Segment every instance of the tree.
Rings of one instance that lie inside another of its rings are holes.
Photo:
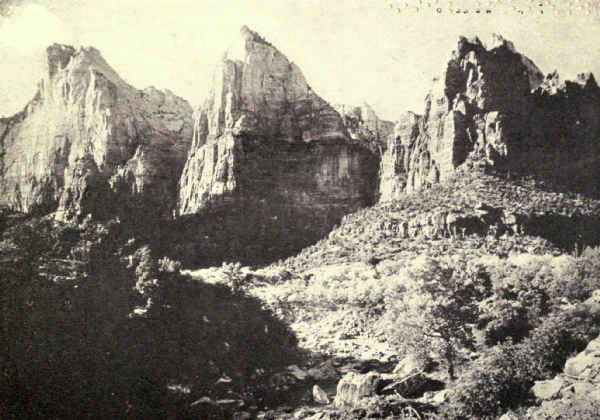
[[[471,326],[477,319],[478,314],[476,286],[473,281],[459,275],[457,271],[443,266],[437,260],[422,256],[414,260],[405,270],[406,280],[406,290],[400,297],[389,300],[391,308],[393,339],[404,351],[423,356],[432,356],[445,362],[451,379],[455,379],[455,364],[462,348],[473,349],[474,339]]]

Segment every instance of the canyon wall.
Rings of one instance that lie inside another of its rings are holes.
[[[184,218],[210,213],[228,214],[222,221],[221,236],[209,242],[220,242],[225,235],[230,243],[259,242],[285,249],[298,248],[314,241],[326,234],[344,215],[376,201],[379,159],[362,140],[351,136],[338,112],[311,89],[298,67],[258,34],[245,27],[217,66],[208,99],[195,115],[193,142],[179,184],[177,215]]]
[[[517,52],[513,44],[496,34],[486,47],[479,39],[468,40],[461,37],[443,74],[434,81],[432,89],[426,98],[424,116],[408,113],[400,117],[389,140],[382,162],[380,193],[382,200],[391,200],[406,193],[426,188],[451,176],[456,168],[468,159],[477,161],[493,169],[508,172],[540,175],[551,181],[563,182],[578,178],[597,179],[598,173],[593,164],[599,156],[600,120],[600,91],[592,75],[583,73],[575,82],[561,82],[556,74],[544,76],[531,60]],[[597,187],[592,185],[589,192],[598,193]]]
[[[130,217],[141,212],[148,216],[162,217],[169,214],[176,199],[177,184],[192,138],[192,109],[187,102],[168,91],[163,92],[153,88],[138,90],[128,84],[109,66],[95,48],[78,48],[56,44],[47,48],[47,72],[39,83],[37,93],[23,111],[12,117],[0,119],[0,204],[17,211],[43,214],[53,212],[59,220],[77,220],[89,214],[99,217]]]

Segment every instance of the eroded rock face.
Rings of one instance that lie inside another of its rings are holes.
[[[469,157],[497,169],[536,172],[555,177],[561,172],[557,166],[571,173],[581,174],[589,170],[598,155],[598,146],[592,140],[600,135],[600,91],[593,77],[588,74],[581,75],[577,81],[562,83],[555,73],[545,78],[532,61],[516,51],[513,44],[496,35],[486,47],[479,39],[469,40],[461,37],[442,76],[436,79],[425,103],[425,115],[419,116],[410,113],[401,117],[389,139],[387,150],[383,157],[380,192],[382,200],[391,200],[405,193],[426,188],[448,177]]]
[[[359,142],[377,154],[381,154],[386,150],[388,137],[394,131],[394,124],[393,122],[380,119],[369,104],[365,103],[360,106],[336,105],[334,106],[341,116],[351,138]]]
[[[237,42],[229,49],[216,69],[209,98],[196,114],[193,141],[179,185],[178,214],[182,216],[199,214],[210,209],[221,208],[226,214],[245,213],[253,220],[235,219],[253,231],[246,235],[255,238],[283,233],[289,240],[295,233],[296,227],[303,226],[302,236],[308,240],[323,235],[343,215],[373,202],[377,191],[378,158],[358,141],[350,137],[338,112],[311,89],[298,67],[257,34],[244,27]]]
[[[391,200],[399,197],[405,193],[407,185],[408,173],[405,169],[409,167],[411,154],[410,151],[414,149],[414,145],[423,129],[422,125],[423,121],[423,117],[408,111],[406,114],[402,115],[394,127],[392,134],[388,135],[389,141],[381,162],[380,187],[381,200]]]
[[[40,81],[37,94],[21,113],[7,119],[0,119],[0,204],[22,212],[56,212],[57,218],[67,220],[76,219],[90,213],[97,217],[128,216],[139,210],[145,211],[150,215],[163,216],[171,213],[176,199],[177,184],[192,137],[192,110],[187,102],[168,91],[163,92],[153,88],[138,91],[121,79],[95,48],[79,48],[55,44],[47,49],[48,64],[46,76]]]
[[[367,374],[362,374],[350,372],[341,379],[338,384],[334,403],[336,407],[350,406],[351,407],[360,406],[362,399],[376,396],[382,387],[383,380],[380,373],[374,372],[370,372]]]

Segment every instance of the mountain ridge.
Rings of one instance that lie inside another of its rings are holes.
[[[589,73],[564,83],[556,73],[546,76],[509,41],[496,35],[486,47],[479,39],[462,39],[426,98],[425,114],[405,113],[395,123],[380,119],[369,105],[331,105],[313,90],[298,67],[259,34],[243,26],[233,48],[217,63],[210,94],[197,110],[171,93],[150,87],[139,91],[122,80],[95,49],[53,45],[48,52],[48,71],[35,97],[22,112],[0,122],[0,203],[10,208],[0,208],[1,408],[18,417],[75,418],[99,412],[112,416],[238,419],[477,418],[523,418],[560,407],[567,419],[599,411],[600,395],[592,384],[569,380],[564,374],[587,370],[591,354],[568,361],[600,332],[600,205],[598,161],[600,154],[600,87]]]
[[[106,62],[95,48],[74,48],[57,44],[48,48],[47,74],[39,83],[38,92],[22,112],[12,119],[6,119],[2,127],[3,175],[2,190],[3,204],[24,212],[57,212],[57,217],[66,220],[84,217],[89,212],[101,217],[109,216],[103,211],[103,200],[132,202],[132,196],[142,196],[155,204],[164,200],[156,194],[168,194],[171,166],[176,173],[183,162],[191,136],[191,107],[183,100],[170,93],[153,90],[138,91],[126,83]],[[127,209],[114,209],[115,215],[125,216]],[[162,206],[158,213],[163,213],[167,210]]]
[[[56,44],[48,48],[48,70],[35,97],[22,112],[0,122],[3,204],[20,211],[53,212],[60,220],[80,220],[89,213],[94,217],[136,219],[135,215],[150,211],[164,223],[180,218],[194,243],[190,220],[203,220],[201,231],[214,242],[238,242],[234,225],[258,226],[235,247],[240,252],[255,237],[270,246],[265,255],[280,246],[292,253],[326,235],[342,216],[379,201],[390,201],[445,180],[469,159],[502,173],[538,175],[596,195],[594,162],[600,154],[595,138],[600,131],[600,91],[592,74],[582,74],[574,81],[563,81],[554,73],[545,77],[532,61],[517,51],[513,43],[496,34],[488,44],[461,36],[441,77],[437,78],[425,100],[425,115],[407,112],[394,122],[381,120],[367,103],[359,106],[331,105],[313,90],[298,67],[263,37],[245,26],[217,64],[210,92],[203,105],[193,111],[183,99],[151,87],[138,91],[125,82],[93,47],[76,48]],[[209,220],[215,214],[231,230],[222,241]],[[312,233],[304,232],[301,220],[310,220]],[[253,219],[244,221],[244,209],[254,209]],[[105,202],[120,202],[118,210],[107,209]]]

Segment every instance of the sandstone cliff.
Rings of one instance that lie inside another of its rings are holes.
[[[386,150],[387,146],[388,137],[392,132],[394,128],[394,123],[390,121],[381,120],[369,104],[365,103],[359,106],[335,105],[335,109],[339,112],[342,117],[349,134],[352,139],[360,142],[377,154],[381,154]]]
[[[158,216],[169,214],[176,199],[177,182],[191,141],[192,131],[192,110],[187,102],[168,91],[163,92],[153,88],[140,91],[127,84],[106,62],[95,48],[79,48],[55,44],[47,49],[47,74],[39,83],[37,94],[22,112],[10,118],[0,119],[0,204],[22,212],[55,212],[58,219],[72,220],[90,213],[97,217],[127,216],[135,214],[136,209]]]
[[[425,188],[446,178],[469,157],[496,169],[535,172],[556,178],[561,169],[581,175],[594,166],[587,161],[598,156],[594,142],[600,135],[600,93],[592,75],[583,75],[575,82],[560,83],[555,74],[545,78],[532,61],[516,51],[513,44],[495,35],[487,47],[478,39],[470,40],[461,37],[442,76],[436,80],[425,101],[425,114],[421,116],[409,113],[400,118],[389,138],[387,150],[383,158],[380,191],[382,200],[391,200],[404,193]]]
[[[378,158],[360,142],[350,137],[338,112],[312,90],[299,68],[274,47],[254,32],[244,26],[239,37],[217,65],[208,99],[196,113],[193,141],[179,185],[178,215],[185,216],[219,210],[223,218],[219,231],[232,230],[229,246],[248,244],[290,248],[308,243],[325,234],[343,215],[373,202],[377,191]],[[218,242],[222,242],[223,236],[207,236]]]

